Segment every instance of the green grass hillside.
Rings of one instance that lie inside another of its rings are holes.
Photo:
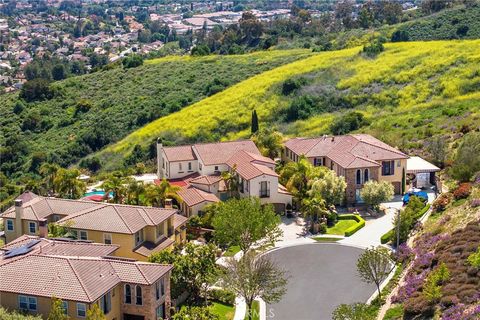
[[[0,95],[0,154],[0,171],[13,178],[27,172],[35,172],[42,161],[55,161],[64,166],[68,165],[110,143],[117,141],[136,129],[158,118],[172,113],[254,75],[310,55],[309,49],[284,51],[267,51],[237,56],[179,57],[170,57],[148,61],[142,66],[130,69],[117,68],[56,82],[50,86],[54,94],[53,99],[28,103],[20,101],[18,93]]]
[[[354,109],[364,114],[369,124],[359,130],[371,133],[385,141],[405,149],[420,148],[431,137],[439,134],[465,131],[480,125],[480,41],[436,41],[386,44],[385,50],[375,58],[368,58],[360,53],[360,48],[321,53],[260,74],[181,110],[156,120],[131,134],[124,139],[98,153],[111,166],[118,164],[121,157],[127,155],[136,144],[144,145],[156,137],[163,136],[166,140],[181,141],[222,140],[248,137],[251,111],[256,108],[262,125],[274,124],[287,135],[311,136],[329,133],[332,121],[343,114]],[[303,85],[288,95],[281,94],[283,83],[289,79],[297,79]],[[292,120],[286,116],[294,105],[309,108],[307,113]]]

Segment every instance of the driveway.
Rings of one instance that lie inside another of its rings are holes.
[[[267,305],[266,310],[267,319],[282,320],[329,320],[333,311],[341,303],[366,302],[375,290],[375,286],[363,283],[357,275],[356,262],[363,249],[334,244],[315,243],[286,247],[267,253],[278,265],[287,270],[290,276],[286,293],[279,303]]]

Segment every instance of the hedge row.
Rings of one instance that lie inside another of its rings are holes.
[[[392,238],[395,231],[394,230],[393,228],[386,233],[381,236],[380,241],[381,239],[381,244],[385,244],[389,242]],[[423,209],[419,211],[415,214],[414,219],[416,221],[422,217],[430,208],[431,205],[428,203]]]
[[[338,220],[355,220],[357,223],[346,230],[345,231],[345,235],[346,237],[350,236],[365,226],[365,221],[361,216],[353,214],[343,214],[345,215],[340,215],[338,216]]]

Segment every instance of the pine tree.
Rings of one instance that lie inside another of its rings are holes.
[[[254,134],[259,130],[258,120],[258,116],[257,115],[256,110],[253,110],[252,114],[251,125],[251,133]]]

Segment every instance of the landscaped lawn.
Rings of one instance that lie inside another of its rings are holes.
[[[211,308],[212,313],[213,313],[219,317],[219,320],[232,320],[234,317],[235,312],[235,308],[232,306],[216,302],[213,302],[210,308]]]
[[[345,235],[345,231],[349,228],[358,223],[354,220],[348,219],[350,220],[338,220],[338,222],[332,227],[327,228],[327,234],[342,235],[342,236]]]
[[[256,299],[253,303],[251,313],[252,311],[252,320],[259,320],[260,318],[259,303]],[[247,313],[244,319],[248,319],[248,315]]]
[[[233,246],[229,247],[227,251],[224,254],[225,257],[232,257],[237,253],[240,251],[240,247],[238,246]]]
[[[327,237],[313,237],[312,239],[318,242],[337,242],[335,241],[341,240],[341,238]]]

